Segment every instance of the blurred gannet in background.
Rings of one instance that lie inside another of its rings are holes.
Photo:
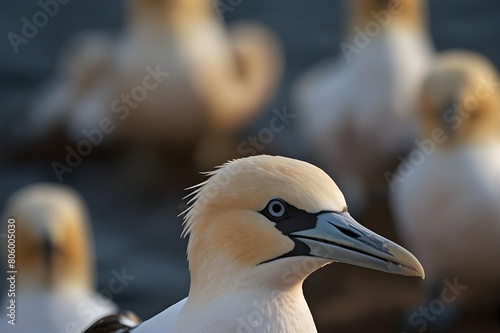
[[[252,120],[274,94],[282,71],[281,48],[277,38],[268,29],[257,23],[233,24],[229,29],[218,19],[212,1],[177,0],[127,0],[126,26],[119,36],[107,42],[99,40],[81,46],[64,65],[65,72],[70,73],[59,80],[58,88],[51,93],[44,90],[41,99],[34,102],[33,118],[49,118],[46,114],[65,114],[67,129],[74,140],[86,139],[81,130],[99,128],[101,119],[111,117],[119,129],[116,134],[124,140],[142,146],[183,153],[192,152],[199,165],[211,167],[235,156],[237,149],[231,142],[235,134]],[[229,155],[219,161],[218,151],[229,148]]]
[[[357,0],[348,3],[352,7],[348,33],[340,45],[343,55],[336,61],[329,60],[308,71],[298,81],[293,90],[293,102],[300,115],[299,129],[308,148],[320,165],[328,172],[334,175],[343,189],[352,208],[362,208],[366,199],[366,186],[395,164],[397,155],[409,148],[416,136],[414,106],[418,100],[418,90],[427,72],[433,53],[433,49],[428,31],[426,1],[403,0],[399,1],[381,0]]]
[[[116,312],[117,308],[113,303],[95,292],[94,277],[94,256],[86,210],[80,196],[71,189],[59,185],[49,184],[35,184],[24,188],[13,194],[7,204],[4,216],[5,222],[9,218],[15,219],[16,253],[16,268],[18,272],[16,282],[16,326],[8,325],[5,317],[0,323],[1,332],[44,333],[69,332],[81,332],[99,318]]]
[[[209,173],[210,179],[195,187],[191,200],[192,206],[186,211],[184,235],[189,235],[188,256],[191,278],[191,285],[188,297],[135,328],[132,332],[241,332],[246,331],[299,333],[316,332],[315,324],[302,292],[302,283],[312,272],[333,261],[348,263],[377,270],[411,276],[424,276],[423,268],[412,254],[398,245],[378,235],[359,224],[349,215],[344,197],[332,179],[320,169],[308,163],[284,157],[260,155],[232,161]],[[114,327],[122,325],[108,319],[109,330],[100,323],[96,329],[91,328],[86,332],[119,332]],[[255,322],[251,317],[258,310],[263,320]]]
[[[456,276],[464,284],[469,286],[466,293],[472,297],[478,296],[482,299],[500,296],[500,266],[498,259],[500,247],[500,78],[494,66],[483,56],[469,52],[451,51],[438,56],[429,76],[423,85],[421,108],[419,115],[421,146],[418,165],[401,165],[392,185],[394,190],[391,196],[392,209],[395,216],[399,233],[409,248],[417,254],[426,268],[428,276],[426,287],[429,293],[439,284],[441,291],[443,279],[453,280]]]
[[[281,53],[278,40],[269,30],[257,23],[234,24],[227,30],[216,15],[212,1],[186,0],[173,1],[157,0],[129,0],[129,24],[118,42],[116,63],[120,91],[130,91],[138,82],[142,83],[146,66],[170,73],[158,87],[148,91],[147,98],[139,104],[121,124],[123,135],[136,142],[150,144],[179,151],[195,149],[195,157],[202,166],[211,168],[234,156],[237,149],[231,146],[230,156],[223,156],[223,161],[217,161],[217,154],[235,134],[251,121],[274,94],[281,72]]]

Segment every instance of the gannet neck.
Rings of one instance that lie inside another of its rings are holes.
[[[317,331],[310,311],[301,290],[297,289],[280,292],[273,290],[257,290],[253,292],[243,291],[230,295],[224,295],[219,298],[217,303],[200,306],[194,303],[186,303],[179,316],[179,327],[183,327],[177,332],[205,332],[209,333],[230,332],[262,332],[313,333]],[[245,303],[240,300],[247,300]]]
[[[201,254],[197,253],[190,256],[191,285],[188,300],[197,303],[211,302],[224,294],[233,294],[243,290],[251,293],[261,290],[287,292],[301,291],[302,282],[313,272],[331,261],[319,258],[309,257],[297,257],[285,258],[271,262],[258,264],[254,266],[244,266],[233,258],[222,253],[216,257],[202,254],[209,253],[213,250],[209,248]],[[250,247],[247,251],[252,252]]]
[[[76,289],[90,291],[94,289],[93,254],[93,249],[88,238],[90,230],[87,221],[87,214],[80,196],[72,190],[64,186],[48,184],[35,184],[22,189],[13,194],[9,200],[4,213],[5,219],[12,218],[16,220],[16,237],[23,240],[16,243],[17,263],[19,274],[19,283],[29,289],[52,289],[67,290]]]
[[[353,6],[351,10],[351,16],[348,33],[354,33],[353,28],[357,27],[364,31],[367,23],[372,22],[377,22],[377,16],[382,16],[386,13],[390,13],[386,26],[382,25],[381,29],[395,29],[399,28],[410,29],[416,31],[427,32],[427,2],[423,0],[416,1],[412,0],[401,0],[397,1],[389,0],[355,0],[348,6]]]
[[[313,258],[295,257],[283,259],[273,263],[262,264],[252,269],[233,274],[219,266],[209,273],[214,275],[209,279],[204,274],[192,274],[191,287],[187,301],[180,315],[179,326],[194,332],[202,328],[195,325],[198,317],[209,320],[203,323],[204,332],[235,332],[244,331],[245,328],[252,327],[254,332],[316,332],[314,321],[303,294],[302,285],[305,278],[312,272],[329,261]],[[259,313],[259,322],[255,323],[251,317]],[[206,329],[215,327],[219,330]]]

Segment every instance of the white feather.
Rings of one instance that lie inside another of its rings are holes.
[[[400,233],[425,267],[430,281],[450,272],[459,273],[463,277],[500,279],[500,266],[492,263],[492,255],[500,253],[500,141],[496,140],[487,145],[464,147],[450,151],[437,152],[429,157],[401,182],[395,183],[396,188],[390,197]],[[400,175],[407,171],[400,169]]]
[[[304,267],[304,262],[312,259],[304,257],[283,259],[269,264],[262,265],[249,275],[233,276],[228,283],[241,283],[245,285],[239,292],[222,294],[216,298],[209,301],[204,301],[186,298],[142,324],[133,331],[137,333],[154,332],[164,331],[174,333],[195,332],[218,333],[248,332],[263,333],[312,333],[317,332],[312,316],[302,292],[301,283],[297,287],[287,291],[287,284],[296,282],[306,277],[292,273],[292,267]],[[320,259],[316,259],[318,268],[327,261]],[[275,284],[268,283],[273,280],[281,282]]]

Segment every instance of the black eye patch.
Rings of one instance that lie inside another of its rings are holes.
[[[263,210],[259,212],[271,221],[276,223],[276,228],[281,231],[285,236],[297,231],[311,229],[316,227],[317,215],[324,212],[310,213],[303,210],[299,209],[283,200],[279,198],[275,198],[270,201]],[[284,205],[286,211],[284,215],[279,214],[281,208],[277,202],[278,201]]]

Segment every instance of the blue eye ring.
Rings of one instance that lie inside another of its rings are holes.
[[[285,202],[278,198],[274,199],[272,199],[268,204],[266,208],[268,215],[273,218],[278,219],[285,217],[287,214],[287,207]]]

